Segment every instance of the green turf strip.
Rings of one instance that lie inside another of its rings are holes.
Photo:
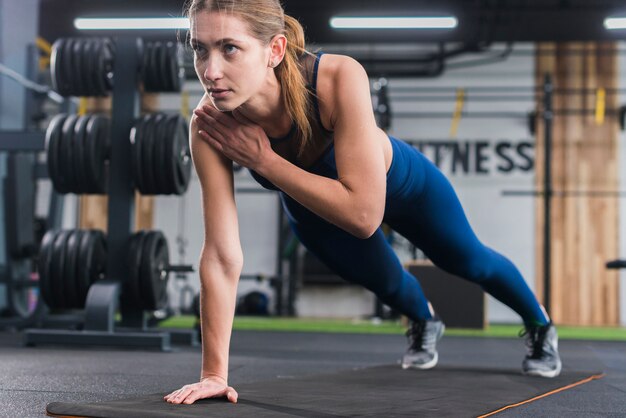
[[[235,317],[233,329],[238,330],[294,331],[301,332],[327,332],[350,333],[383,334],[403,334],[406,328],[398,322],[384,321],[379,323],[368,320],[324,319],[281,318]],[[559,326],[558,330],[560,339],[576,339],[622,341],[626,341],[626,328],[612,327],[579,327]],[[474,330],[447,328],[446,335],[451,336],[500,337],[517,337],[522,325],[490,325],[486,330]],[[160,323],[160,327],[175,328],[192,328],[195,321],[194,316],[176,316]]]

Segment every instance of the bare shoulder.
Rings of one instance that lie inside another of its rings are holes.
[[[355,88],[369,97],[369,80],[366,72],[362,65],[356,60],[349,56],[337,54],[324,54],[321,58],[318,69],[317,88],[317,92],[320,105],[320,111],[323,123],[327,127],[334,127],[337,107],[342,96],[355,93]]]

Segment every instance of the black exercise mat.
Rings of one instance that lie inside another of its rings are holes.
[[[162,398],[167,393],[161,393],[105,402],[82,404],[55,402],[48,404],[47,412],[50,416],[137,418],[229,416],[227,417],[280,417],[287,416],[310,417],[332,417],[347,416],[370,417],[474,417],[492,412],[509,405],[518,403],[590,378],[594,373],[565,372],[559,377],[551,379],[522,376],[518,370],[466,369],[438,367],[429,371],[403,370],[397,365],[389,365],[330,374],[239,385],[235,387],[239,394],[239,404],[230,404],[224,400],[214,399],[201,400],[191,405],[175,405],[165,402]]]

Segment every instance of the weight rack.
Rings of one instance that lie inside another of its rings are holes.
[[[138,88],[143,47],[143,39],[132,36],[118,36],[114,38],[115,44],[114,80],[111,122],[111,145],[110,154],[107,247],[108,251],[106,277],[92,284],[87,295],[84,316],[84,328],[80,330],[50,329],[25,329],[23,335],[23,344],[30,346],[41,344],[126,346],[154,348],[170,352],[172,342],[194,346],[199,345],[197,330],[150,330],[147,325],[147,312],[120,297],[127,274],[125,260],[134,223],[135,198],[131,166],[131,146],[128,135],[140,113],[140,96]],[[119,308],[122,320],[116,324],[115,315]]]

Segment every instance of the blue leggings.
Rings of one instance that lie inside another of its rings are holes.
[[[548,321],[540,305],[518,270],[510,260],[480,242],[470,226],[457,196],[450,183],[437,167],[417,150],[398,139],[390,137],[393,150],[393,160],[387,175],[387,192],[384,222],[415,245],[439,268],[480,285],[484,290],[517,312],[527,325],[545,325]],[[346,280],[362,285],[376,294],[384,303],[414,320],[432,318],[428,302],[417,279],[404,269],[380,228],[369,239],[360,239],[327,222],[281,192],[281,200],[293,230],[303,244],[332,270]],[[326,177],[337,178],[334,149],[330,149],[309,171]]]

